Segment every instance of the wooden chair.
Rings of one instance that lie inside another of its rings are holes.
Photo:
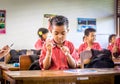
[[[20,70],[29,70],[29,68],[32,63],[32,62],[29,55],[22,55],[19,57],[19,61],[20,65],[19,68],[20,66]]]

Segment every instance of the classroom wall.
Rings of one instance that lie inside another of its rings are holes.
[[[114,0],[0,0],[0,9],[5,9],[6,11],[6,34],[2,35],[0,35],[0,47],[7,44],[9,45],[14,42],[14,46],[11,48],[20,49],[29,49],[34,48],[34,45],[38,37],[36,33],[39,27],[41,27],[45,26],[44,23],[43,15],[46,14],[54,14],[67,16],[70,22],[70,26],[69,24],[70,31],[67,39],[73,42],[76,48],[78,48],[78,47],[82,41],[83,32],[78,32],[76,31],[77,27],[77,19],[78,17],[89,18],[96,18],[97,20],[97,32],[96,41],[99,41],[101,45],[103,48],[107,46],[108,40],[107,42],[109,34],[111,34],[115,32],[114,25]]]

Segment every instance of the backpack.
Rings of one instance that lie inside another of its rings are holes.
[[[8,63],[10,64],[15,63],[19,63],[19,56],[21,55],[25,55],[27,50],[26,49],[24,50],[25,49],[18,51],[14,50],[16,49],[11,49],[10,54],[11,57]]]
[[[100,50],[102,51],[94,50],[92,48],[91,52],[92,50],[92,57],[90,63],[85,65],[85,68],[113,68],[114,67],[114,63],[112,59],[112,55],[110,51],[106,49]]]
[[[36,60],[30,65],[29,70],[41,70],[39,63],[39,60]]]

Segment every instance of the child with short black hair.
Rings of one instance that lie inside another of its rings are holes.
[[[79,46],[78,53],[80,56],[80,53],[86,50],[91,50],[92,49],[97,50],[101,50],[101,47],[99,43],[95,42],[94,42],[96,35],[95,34],[96,30],[92,28],[88,28],[84,31],[84,35],[86,39],[86,42],[83,43]],[[91,59],[86,59],[88,60],[85,60],[84,64],[85,62],[85,64],[91,61],[89,60]]]
[[[79,58],[78,54],[77,54],[75,49],[72,43],[71,42],[66,40],[66,36],[68,32],[69,31],[68,26],[69,23],[67,18],[63,16],[57,16],[53,17],[50,21],[50,26],[51,24],[50,28],[51,26],[50,30],[53,37],[53,39],[51,40],[47,40],[46,43],[43,48],[41,52],[40,59],[39,58],[39,63],[43,71],[44,70],[63,70],[71,68],[76,68],[77,63],[77,59],[79,59]]]
[[[87,37],[83,36],[83,43],[86,42],[86,38]]]
[[[86,39],[86,42],[80,45],[79,50],[78,49],[79,54],[83,51],[89,49],[101,50],[101,46],[98,44],[100,43],[94,42],[96,35],[95,34],[96,30],[92,28],[89,28],[84,31],[84,35]]]

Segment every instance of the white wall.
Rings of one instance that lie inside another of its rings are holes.
[[[76,31],[77,27],[77,19],[78,17],[89,18],[96,18],[97,20],[97,41],[99,41],[101,45],[105,47],[107,43],[108,37],[108,35],[114,33],[114,15],[113,17],[114,11],[114,0],[0,0],[0,9],[5,9],[6,11],[6,32],[8,32],[4,35],[0,35],[0,47],[2,47],[4,45],[14,43],[14,44],[13,48],[18,49],[29,49],[34,48],[34,44],[36,41],[38,37],[36,33],[38,29],[38,28],[43,26],[43,15],[46,14],[52,14],[63,15],[69,18],[70,24],[70,31],[68,35],[68,39],[72,41],[77,49],[78,47],[82,41],[83,32],[81,33]]]

